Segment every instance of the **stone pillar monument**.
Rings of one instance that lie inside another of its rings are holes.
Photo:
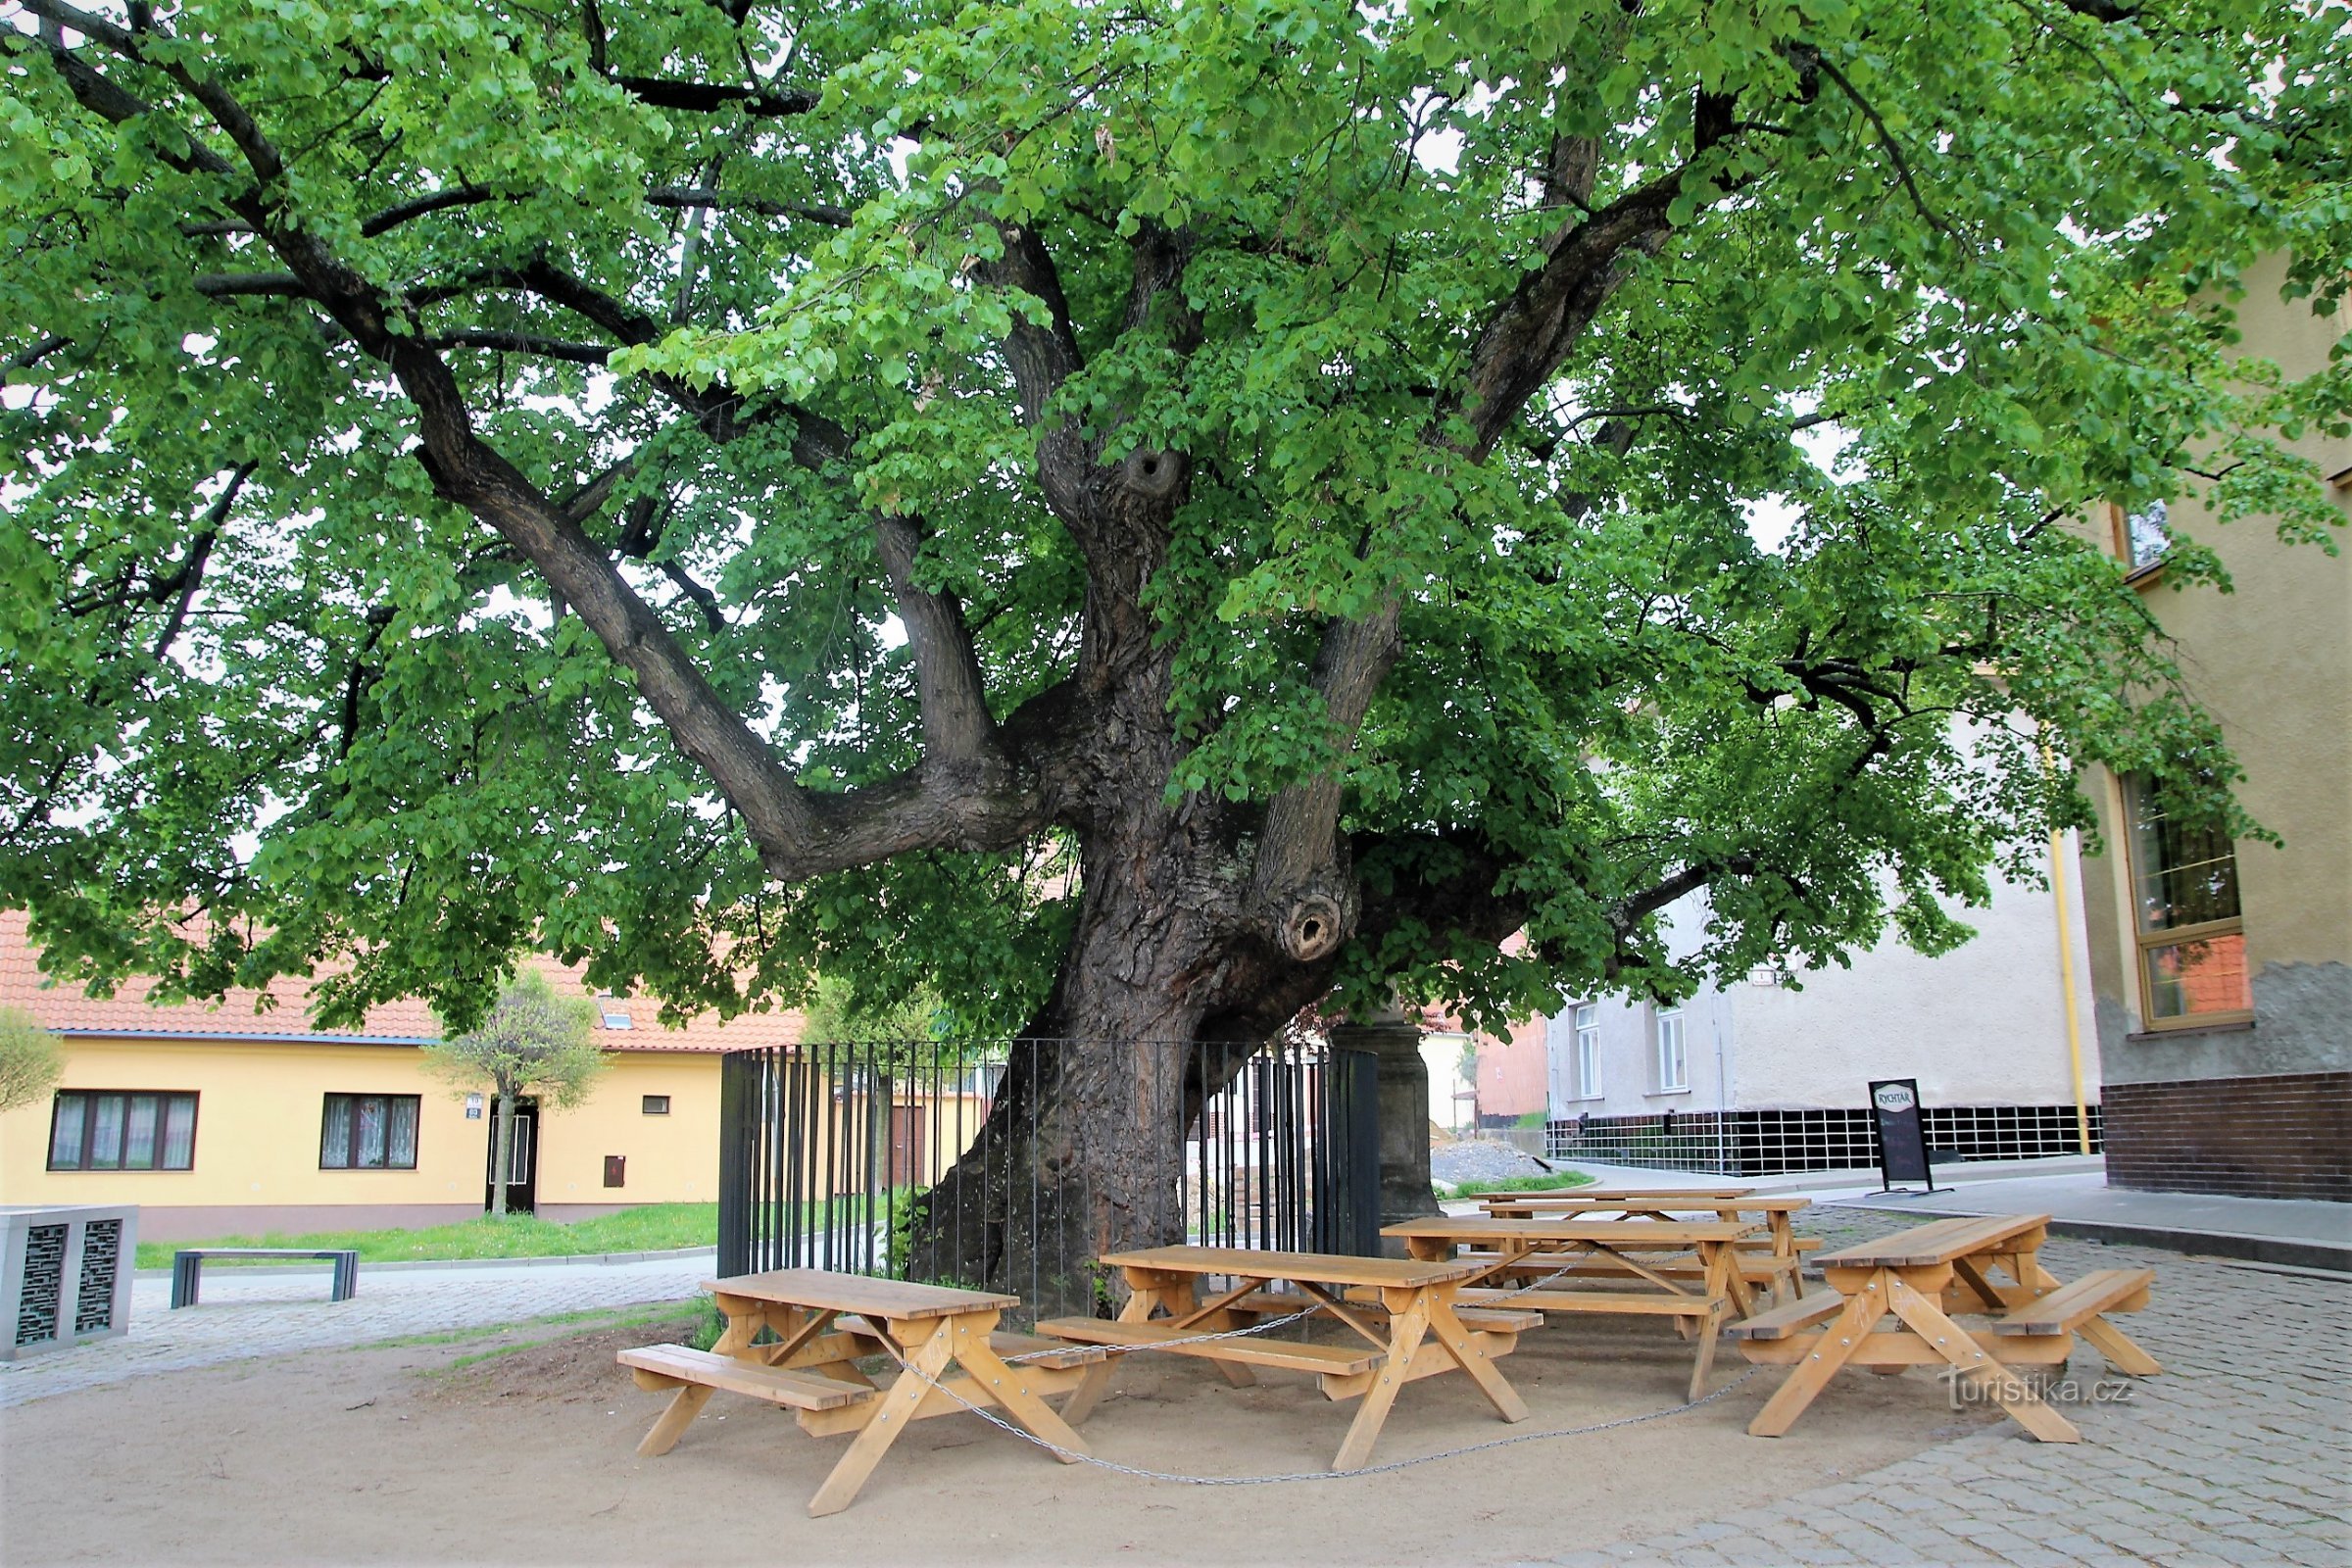
[[[1335,1049],[1372,1052],[1378,1060],[1379,1186],[1380,1224],[1385,1225],[1441,1212],[1433,1195],[1430,1161],[1428,1078],[1420,1049],[1421,1029],[1393,1005],[1366,1022],[1337,1025],[1329,1031]],[[1401,1254],[1401,1244],[1389,1243],[1383,1249],[1394,1256]]]

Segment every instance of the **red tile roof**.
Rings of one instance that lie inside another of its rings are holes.
[[[152,982],[141,978],[125,982],[110,1000],[91,999],[78,985],[54,983],[38,969],[37,951],[26,941],[27,915],[22,910],[0,910],[0,1006],[21,1007],[46,1027],[60,1032],[147,1037],[416,1044],[440,1037],[439,1022],[423,1002],[409,1000],[370,1008],[363,1029],[321,1030],[310,1018],[305,1004],[307,988],[295,981],[278,981],[267,993],[236,989],[222,1003],[151,1004]],[[600,1015],[628,1015],[631,1024],[616,1029],[600,1024],[595,1032],[598,1044],[612,1051],[713,1053],[799,1043],[804,1016],[795,1009],[744,1014],[725,1024],[707,1012],[677,1030],[662,1026],[655,1001],[601,999]],[[527,959],[562,992],[581,992],[580,970],[543,957]],[[256,1008],[265,994],[277,1004],[265,1010]]]

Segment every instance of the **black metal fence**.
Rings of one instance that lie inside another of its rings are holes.
[[[1740,1176],[1873,1167],[1880,1159],[1875,1118],[1867,1108],[1737,1111],[1563,1119],[1547,1123],[1548,1157],[1650,1168],[1707,1171]],[[1937,1157],[1959,1161],[2046,1157],[2082,1152],[2077,1112],[2073,1105],[1926,1106],[1922,1114],[1929,1144]],[[2101,1109],[2093,1104],[2086,1109],[2091,1152],[2101,1149]]]
[[[1109,1162],[1147,1171],[1167,1242],[1360,1253],[1379,1251],[1376,1058],[1314,1038],[1230,1046],[1054,1041],[817,1043],[730,1054],[722,1066],[719,1263],[722,1275],[799,1266],[985,1286],[1019,1294],[1028,1304],[1067,1309],[1101,1240],[1090,1176]],[[1082,1071],[1110,1077],[1134,1112],[1115,1125],[1071,1107],[1102,1100],[1045,1089]]]

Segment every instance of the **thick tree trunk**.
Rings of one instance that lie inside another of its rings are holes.
[[[1261,950],[1252,956],[1220,893],[1247,880],[1233,850],[1185,809],[1163,808],[1157,778],[1135,793],[1151,804],[1111,831],[1084,842],[1081,915],[1053,995],[1016,1045],[1002,1089],[975,1142],[919,1205],[907,1258],[919,1277],[1015,1293],[1040,1313],[1092,1310],[1112,1300],[1118,1286],[1094,1260],[1106,1251],[1182,1242],[1189,1228],[1182,1188],[1186,1137],[1205,1101],[1224,1089],[1250,1054],[1234,1045],[1262,1041],[1323,989],[1323,979]]]
[[[508,1177],[510,1173],[514,1132],[514,1096],[501,1087],[496,1096],[494,1147],[495,1151],[492,1163],[491,1199],[490,1211],[494,1217],[503,1217],[509,1212]]]

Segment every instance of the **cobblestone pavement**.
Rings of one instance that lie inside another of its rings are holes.
[[[2067,1406],[2085,1439],[2079,1445],[2037,1445],[2008,1421],[1870,1473],[1672,1534],[1629,1541],[1549,1560],[1559,1568],[1609,1568],[1657,1563],[1695,1568],[1796,1564],[2001,1565],[2005,1568],[2094,1568],[2142,1563],[2183,1568],[2284,1564],[2346,1568],[2352,1557],[2352,1280],[2284,1273],[2132,1248],[2053,1239],[2042,1256],[2061,1280],[2103,1267],[2153,1266],[2158,1278],[2149,1308],[2125,1320],[2127,1330],[2166,1367],[2163,1377],[2128,1381],[2132,1402]],[[1901,1228],[1902,1217],[1816,1207],[1805,1228],[1838,1245]],[[1800,1442],[1807,1424],[1837,1420],[1838,1383],[1832,1384],[1783,1443]],[[2094,1349],[2080,1347],[2068,1370],[2081,1383],[2105,1371]],[[1945,1396],[1927,1372],[1904,1373],[1925,1398]]]
[[[169,1279],[135,1279],[128,1335],[0,1364],[0,1407],[153,1373],[206,1366],[270,1353],[350,1348],[412,1335],[498,1325],[555,1313],[675,1299],[693,1296],[714,1267],[709,1255],[626,1263],[424,1269],[361,1269],[358,1295],[343,1303],[329,1303],[327,1265],[309,1273],[261,1272],[215,1266],[204,1274],[200,1304],[172,1311]]]
[[[2111,1266],[2153,1266],[2159,1275],[2150,1307],[2127,1321],[2131,1332],[2167,1367],[2164,1376],[2131,1383],[2131,1402],[2068,1406],[2086,1441],[2071,1446],[2036,1445],[2005,1421],[1867,1474],[1678,1532],[1618,1543],[1549,1560],[1558,1568],[1672,1563],[1678,1568],[1846,1563],[2063,1568],[2150,1563],[2172,1568],[2269,1563],[2346,1568],[2352,1558],[2352,1282],[2057,1239],[2043,1255],[2061,1279]],[[169,1312],[169,1281],[137,1281],[130,1336],[0,1367],[0,1407],[144,1374],[247,1358],[260,1346],[276,1352],[359,1346],[406,1335],[499,1324],[544,1314],[686,1298],[710,1271],[709,1258],[612,1265],[363,1272],[359,1298],[329,1305],[323,1268],[316,1277],[210,1275],[203,1306]],[[1902,1227],[1904,1217],[1817,1206],[1805,1228],[1838,1245]],[[1799,1444],[1808,1426],[1838,1420],[1838,1385],[1834,1383],[1786,1440]],[[2094,1350],[2081,1348],[2068,1371],[2084,1383],[2104,1371]],[[1919,1370],[1905,1375],[1923,1400],[1944,1397],[1936,1381]]]

